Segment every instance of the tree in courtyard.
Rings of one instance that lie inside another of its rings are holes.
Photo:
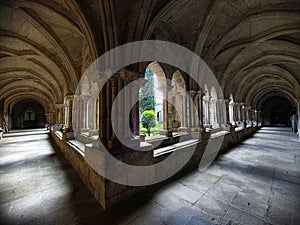
[[[142,121],[142,126],[147,129],[148,136],[150,136],[150,132],[151,128],[155,127],[156,125],[156,115],[154,111],[152,110],[145,110],[142,114],[141,123]]]
[[[147,81],[145,85],[144,86],[140,88],[140,112],[142,113],[146,110],[151,110],[155,111],[156,102],[155,101],[154,81],[154,75],[152,71],[148,66],[145,73],[145,80]]]

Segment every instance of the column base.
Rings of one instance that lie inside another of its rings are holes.
[[[75,138],[74,132],[72,128],[63,128],[62,133],[62,137],[63,141],[74,140]]]
[[[172,130],[161,130],[160,133],[160,135],[164,135],[168,137],[173,137],[172,132]]]

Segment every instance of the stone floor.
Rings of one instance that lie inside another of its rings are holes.
[[[204,172],[195,171],[161,188],[151,195],[140,196],[115,208],[105,211],[101,208],[61,153],[54,149],[45,130],[40,130],[21,132],[15,132],[5,135],[4,139],[0,141],[0,224],[56,224],[61,225],[70,224],[98,224],[109,225],[116,224],[141,225],[162,224],[166,225],[199,224],[274,224],[278,225],[291,224],[300,224],[300,143],[295,135],[287,128],[263,128],[252,137],[223,155]]]

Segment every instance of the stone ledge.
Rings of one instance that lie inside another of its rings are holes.
[[[51,135],[54,141],[64,154],[65,156],[80,176],[82,180],[105,209],[127,200],[151,187],[152,186],[132,187],[115,183],[105,178],[96,172],[87,162],[85,157],[87,153],[72,143],[61,140],[59,136],[53,131],[51,131]],[[126,151],[119,151],[115,158],[122,161],[132,161],[139,162],[140,165],[145,165],[157,163],[170,156],[172,152],[186,149],[189,146],[196,145],[195,150],[191,158],[181,170],[169,180],[175,179],[184,174],[194,169],[198,168],[209,138],[211,133],[201,133],[202,140],[196,139],[186,140],[182,142],[173,144],[159,149],[141,152],[127,149]],[[224,138],[221,148],[218,154],[220,154],[225,151],[229,147],[238,143],[259,129],[261,127],[252,127],[245,129],[243,129],[237,132],[233,130],[230,132],[222,132],[219,134],[215,134],[215,138]],[[85,145],[86,149],[91,150],[92,146],[90,145]],[[111,170],[113,165],[107,165]],[[170,165],[171,169],[174,165]],[[154,151],[157,151],[156,155]]]

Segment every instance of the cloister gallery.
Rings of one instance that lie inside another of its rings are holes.
[[[57,0],[50,1],[3,0],[0,4],[0,124],[3,138],[0,142],[0,203],[2,220],[9,224],[82,224],[293,224],[299,223],[300,147],[300,123],[297,119],[300,115],[300,5],[298,0],[247,0],[243,1],[205,0]],[[151,82],[144,77],[147,70],[153,77],[153,110],[155,122],[148,134],[142,122],[141,89]],[[71,207],[86,207],[73,187],[78,187],[90,196],[84,213]],[[57,187],[66,189],[72,205],[65,195],[57,202],[52,199],[65,191],[48,192]],[[147,200],[135,207],[136,198],[146,195]],[[260,186],[242,186],[256,183],[252,179],[260,179]],[[244,199],[247,188],[251,189],[251,198]],[[259,197],[259,204],[250,202]],[[51,204],[43,199],[52,197]],[[230,199],[222,199],[236,192]],[[262,204],[265,195],[270,197]],[[165,197],[155,197],[156,192]],[[230,188],[222,186],[224,181]],[[246,173],[245,177],[241,176],[242,171]],[[216,165],[221,168],[216,172]],[[98,213],[90,215],[93,210]]]

